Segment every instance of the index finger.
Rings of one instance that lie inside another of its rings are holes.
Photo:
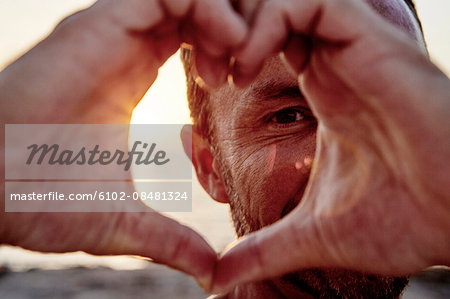
[[[120,221],[118,229],[112,233],[108,241],[108,245],[99,248],[101,254],[112,254],[107,251],[112,250],[114,254],[129,254],[142,256],[151,258],[154,262],[165,265],[183,272],[194,277],[202,288],[209,288],[217,257],[217,255],[207,242],[194,230],[156,212],[148,212],[146,213],[125,213]]]
[[[37,251],[62,253],[67,252],[82,251],[97,255],[135,255],[149,258],[156,263],[163,264],[193,276],[203,288],[209,288],[217,257],[216,253],[200,235],[190,228],[156,212],[149,212],[147,207],[147,211],[139,212],[89,213],[1,213],[0,218],[0,224],[5,227],[9,227],[7,233],[0,231],[0,238],[1,242]]]

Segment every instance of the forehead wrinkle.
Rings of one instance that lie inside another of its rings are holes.
[[[304,97],[300,90],[297,82],[287,82],[276,80],[267,80],[253,85],[250,94],[251,97],[257,100],[265,101],[270,100],[284,98],[296,98],[303,99]]]

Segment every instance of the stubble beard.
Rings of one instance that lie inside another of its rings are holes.
[[[398,298],[407,284],[409,279],[402,277],[390,277],[364,274],[352,271],[339,269],[309,269],[293,273],[288,274],[276,279],[265,282],[276,288],[281,288],[287,284],[296,288],[300,291],[309,293],[315,298]],[[252,218],[250,213],[236,190],[240,190],[232,174],[231,167],[224,158],[223,153],[219,147],[214,147],[214,154],[219,164],[219,169],[230,204],[230,209],[231,215],[237,236],[241,237],[261,229],[260,224]]]
[[[231,169],[224,157],[222,150],[218,147],[214,146],[214,154],[219,164],[219,169],[228,198],[230,206],[230,211],[235,230],[238,237],[244,236],[260,229],[259,224],[255,221],[253,221],[251,216],[247,208],[245,207],[243,202],[240,198],[236,188],[235,181],[232,174]]]

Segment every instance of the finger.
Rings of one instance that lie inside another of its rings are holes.
[[[234,4],[235,8],[244,18],[247,23],[251,24],[257,12],[259,5],[265,0],[248,0],[242,1],[236,0]]]
[[[139,31],[151,29],[154,26],[162,21],[165,15],[164,9],[157,0],[144,1],[140,0],[118,1],[114,1],[112,6],[110,1],[104,0],[98,2],[93,6],[101,11],[110,11],[114,22],[119,22],[124,25],[127,29]]]
[[[266,58],[280,51],[287,42],[290,33],[303,35],[313,38],[322,39],[331,42],[345,43],[361,35],[361,33],[368,29],[366,17],[369,11],[369,18],[374,18],[367,6],[356,1],[349,0],[335,1],[310,1],[306,0],[300,1],[286,1],[270,0],[263,3],[252,27],[248,41],[240,51],[235,53],[237,66],[232,78],[236,77],[235,83],[240,86],[248,82],[257,74]],[[295,49],[292,44],[289,48],[289,59],[295,61],[301,61],[302,57],[294,59]],[[305,45],[300,45],[300,56]],[[354,26],[360,22],[362,26]]]
[[[234,84],[235,85],[239,87],[244,87],[249,85],[259,73],[261,70],[263,66],[262,64],[254,67],[253,68],[249,68],[244,65],[243,67],[240,62],[235,61],[235,62],[231,71],[232,80]]]
[[[300,217],[298,213],[291,214],[284,219],[285,220],[263,229],[246,237],[236,245],[226,252],[219,260],[217,265],[212,288],[214,293],[226,292],[236,285],[248,282],[266,279],[274,277],[303,268],[323,265],[327,262],[320,249],[324,248],[319,244],[320,239],[311,216]]]
[[[310,38],[303,35],[292,35],[287,44],[283,50],[282,56],[285,62],[289,69],[291,69],[294,73],[296,75],[300,74],[307,64],[309,60],[310,52],[312,48],[312,42]]]
[[[151,258],[155,262],[166,265],[175,269],[180,270],[194,277],[203,288],[207,289],[209,287],[217,256],[215,252],[201,236],[193,230],[157,213],[125,213],[120,219],[117,227],[111,234],[104,246],[96,249],[98,254],[129,254],[142,256]],[[116,248],[113,252],[108,248]]]
[[[243,42],[247,34],[247,26],[241,16],[234,11],[228,0],[203,0],[205,1],[195,0],[192,16],[193,20],[196,25],[209,40],[221,47],[226,48],[235,47]]]
[[[353,130],[364,127],[359,125],[355,127],[355,123],[360,119],[354,116],[359,112],[369,109],[360,99],[348,85],[329,68],[328,64],[317,56],[321,54],[316,54],[311,58],[310,62],[315,68],[310,68],[299,77],[299,85],[311,109],[318,120],[329,129],[340,130],[344,129],[346,125],[351,125]],[[320,74],[315,73],[317,69],[320,69]],[[349,114],[353,117],[348,118]]]
[[[250,82],[259,72],[262,67],[264,60],[271,55],[280,51],[283,47],[288,35],[289,29],[285,20],[284,14],[285,10],[284,2],[276,1],[271,0],[263,3],[247,42],[244,48],[233,55],[236,57],[236,63],[233,72],[233,80],[236,85],[240,86],[244,86]]]
[[[133,255],[147,257],[154,261],[182,271],[194,277],[202,287],[208,289],[217,257],[215,252],[202,237],[191,229],[155,212],[131,212],[129,213],[12,213],[6,214],[6,222],[18,224],[20,229],[15,229],[5,241],[12,245],[22,246],[27,249],[48,252],[64,252],[83,251],[97,255]]]
[[[216,57],[221,57],[228,56],[229,49],[224,47],[205,37],[205,34],[201,34],[195,38],[195,46],[200,49],[209,56]]]
[[[219,87],[225,83],[227,79],[228,73],[229,61],[227,57],[218,57],[218,58],[210,56],[206,53],[201,50],[197,50],[195,59],[196,61],[196,68],[199,75],[206,85],[210,87]]]
[[[169,13],[171,16],[176,17],[182,17],[187,14],[189,10],[190,10],[193,3],[193,0],[162,0],[160,1],[159,1],[164,7],[168,14]]]
[[[195,31],[195,26],[189,22],[185,21],[181,23],[179,29],[180,38],[182,42],[186,44],[191,46],[195,44],[198,37],[195,35],[196,29]]]
[[[115,21],[121,21],[129,29],[138,31],[150,29],[162,21],[166,15],[176,18],[180,18],[186,15],[191,8],[194,0],[150,0],[146,1],[140,0],[130,0],[128,1],[120,1],[116,2],[111,6]],[[100,9],[108,9],[109,2],[105,0],[103,1],[99,1],[99,6],[106,5]]]

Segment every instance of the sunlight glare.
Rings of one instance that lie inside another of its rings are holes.
[[[133,124],[190,124],[191,120],[189,116],[189,112],[186,94],[186,82],[183,68],[178,50],[160,69],[158,76],[155,82],[134,110],[133,116],[131,122]]]

